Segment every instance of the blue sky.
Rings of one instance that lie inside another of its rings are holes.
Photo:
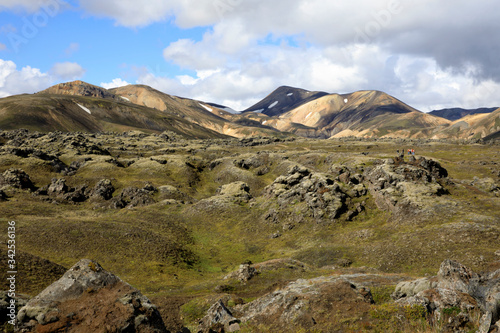
[[[467,1],[463,0],[356,0],[348,1],[302,0],[152,0],[141,3],[131,0],[0,0],[0,97],[23,93],[34,93],[56,83],[78,79],[108,88],[126,84],[146,84],[166,93],[227,105],[236,109],[245,109],[282,84],[313,90],[342,93],[366,89],[382,90],[423,111],[448,107],[465,107],[500,106],[500,73],[499,54],[500,26],[496,0]]]

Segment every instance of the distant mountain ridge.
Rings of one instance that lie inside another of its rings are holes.
[[[279,87],[259,102],[239,114],[219,104],[170,95],[144,85],[130,85],[110,90],[80,81],[60,83],[33,95],[25,94],[0,99],[0,129],[25,128],[44,132],[53,131],[77,131],[92,132],[137,130],[153,132],[173,131],[189,138],[208,138],[274,136],[283,137],[293,135],[315,138],[324,138],[354,136],[360,137],[427,138],[435,139],[446,138],[479,139],[490,136],[500,131],[500,109],[483,108],[475,110],[453,109],[441,110],[431,113],[424,113],[381,91],[369,90],[340,94],[312,91],[286,86]],[[463,113],[468,115],[456,120],[447,120]]]
[[[471,109],[455,108],[449,108],[438,110],[431,111],[430,114],[438,116],[452,121],[457,120],[466,116],[481,113],[491,113],[499,107],[489,108],[484,107],[484,108]]]
[[[0,129],[7,129],[25,128],[42,132],[55,131],[71,132],[75,131],[92,132],[137,130],[155,132],[171,131],[189,138],[212,138],[243,137],[255,135],[276,136],[284,136],[280,132],[257,123],[242,125],[232,121],[232,114],[212,106],[207,103],[165,94],[145,85],[131,85],[110,90],[81,81],[73,81],[56,85],[32,95],[25,94],[0,99]]]
[[[304,104],[328,94],[327,92],[312,91],[286,86],[281,86],[274,91],[259,102],[243,111],[244,112],[257,112],[262,113],[268,116],[278,116]]]

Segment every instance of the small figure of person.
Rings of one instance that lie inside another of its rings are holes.
[[[411,152],[414,157],[415,154],[415,150],[413,149],[412,148]]]

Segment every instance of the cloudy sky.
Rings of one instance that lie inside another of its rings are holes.
[[[382,90],[423,111],[449,107],[500,107],[500,20],[498,0],[196,0],[148,0],[141,3],[135,0],[0,0],[0,97],[22,93],[32,93],[57,83],[78,79],[108,88],[128,84],[145,84],[167,93],[226,105],[238,110],[246,109],[282,84],[312,90],[341,93],[370,89]]]

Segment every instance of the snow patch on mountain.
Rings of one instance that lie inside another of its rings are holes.
[[[207,106],[200,103],[198,103],[199,105],[205,109],[210,112],[213,112],[213,109]]]
[[[77,103],[76,103],[78,106],[86,112],[90,114],[91,114],[91,111],[87,108],[84,106]]]
[[[295,93],[288,93],[287,96],[291,96]]]
[[[276,101],[267,107],[270,108],[268,109],[275,107],[279,102],[280,101]]]

